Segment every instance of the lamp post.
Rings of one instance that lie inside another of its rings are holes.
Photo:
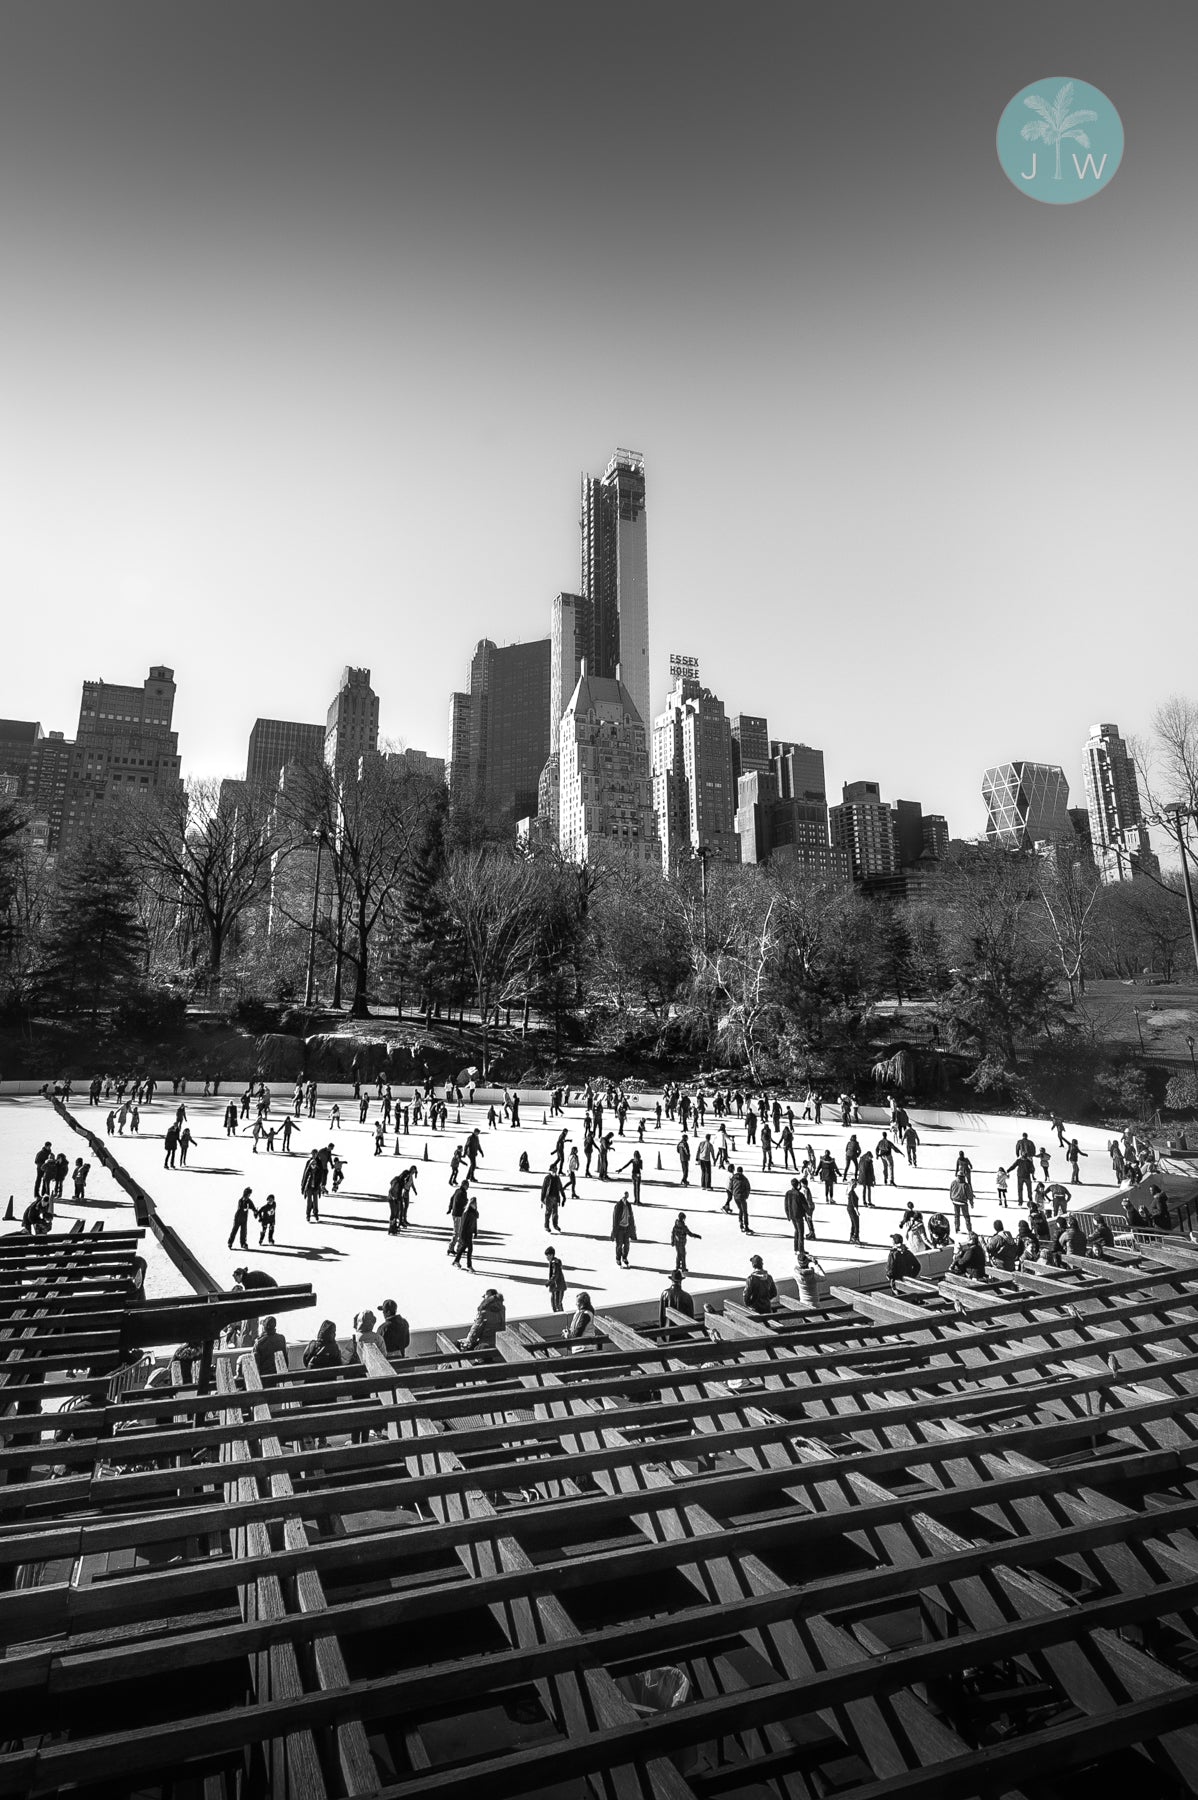
[[[703,946],[704,956],[708,951],[709,940],[708,925],[708,904],[707,865],[710,848],[705,844],[700,844],[695,847],[693,854],[700,864],[701,876],[701,897]]]
[[[1195,902],[1190,877],[1187,845],[1183,820],[1194,817],[1194,809],[1179,800],[1168,804],[1163,808],[1164,814],[1171,815],[1179,849],[1186,904],[1196,971],[1198,973],[1198,917],[1195,910]]]
[[[307,960],[305,990],[305,1007],[312,1006],[314,995],[314,972],[322,855],[325,838],[323,828],[313,833],[316,839],[317,848]]]
[[[1140,1010],[1137,1005],[1133,1010],[1135,1014],[1140,1045],[1142,1054],[1146,1054],[1140,1018]]]
[[[1191,1064],[1192,1074],[1194,1079],[1196,1092],[1198,1092],[1198,1067],[1195,1063],[1195,1039],[1193,1035],[1187,1034],[1185,1038]]]

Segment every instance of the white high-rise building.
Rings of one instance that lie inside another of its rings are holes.
[[[663,866],[667,871],[702,848],[730,861],[740,861],[740,842],[736,827],[736,786],[733,774],[731,727],[722,703],[694,677],[679,675],[667,699],[666,708],[654,721],[653,746],[654,802],[660,836]]]
[[[1128,880],[1140,872],[1156,873],[1158,867],[1142,819],[1136,772],[1126,744],[1114,723],[1094,723],[1084,750],[1084,780],[1094,859],[1105,882]]]
[[[563,858],[580,864],[619,859],[657,864],[661,856],[654,808],[649,749],[644,726],[626,685],[620,680],[589,675],[585,666],[563,717],[559,733],[558,840]]]

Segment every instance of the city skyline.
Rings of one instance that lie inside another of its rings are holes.
[[[194,773],[233,773],[253,717],[320,718],[333,663],[373,668],[384,736],[442,753],[445,703],[474,642],[538,639],[553,595],[576,588],[578,470],[602,470],[614,444],[637,444],[652,470],[652,718],[664,702],[671,647],[697,654],[732,717],[743,707],[825,748],[831,792],[867,775],[938,808],[962,836],[985,830],[976,774],[1013,757],[1062,764],[1077,792],[1077,747],[1095,717],[1140,734],[1174,682],[1154,656],[1117,654],[1132,614],[1145,644],[1177,641],[1193,611],[1186,393],[1194,264],[1184,83],[1198,32],[1192,8],[1106,4],[1010,5],[987,16],[947,4],[744,9],[732,30],[713,6],[661,4],[639,23],[636,55],[584,39],[582,15],[550,5],[318,8],[261,4],[201,16],[114,0],[102,9],[57,4],[11,11],[0,25],[4,207],[9,253],[0,595],[10,631],[6,707],[69,730],[80,675],[115,673],[131,641],[183,675],[175,720]],[[1110,94],[1126,125],[1127,156],[1109,190],[1078,208],[1028,206],[997,166],[994,125],[1012,93],[1051,70],[1075,70]],[[1031,421],[1052,398],[1089,423],[1050,452]],[[1069,266],[1078,277],[1057,309],[1034,299],[1028,271]],[[629,181],[596,182],[606,144],[633,145]],[[53,622],[78,664],[46,657],[41,621]],[[845,94],[869,131],[838,128]]]

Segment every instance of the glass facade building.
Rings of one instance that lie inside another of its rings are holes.
[[[471,662],[468,692],[455,694],[451,701],[448,777],[452,792],[485,800],[490,810],[513,821],[538,813],[538,783],[550,752],[551,690],[551,639],[498,647],[490,640],[479,640]]]
[[[1068,815],[1068,782],[1060,766],[1018,760],[986,770],[983,777],[982,794],[988,812],[986,835],[989,842],[1014,850],[1030,850],[1038,843],[1072,842],[1074,834]]]

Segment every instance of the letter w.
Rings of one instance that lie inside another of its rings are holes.
[[[1103,153],[1101,163],[1095,165],[1092,153],[1087,153],[1084,164],[1080,163],[1075,152],[1072,157],[1079,180],[1085,178],[1087,172],[1092,172],[1096,180],[1101,178],[1108,153]]]

